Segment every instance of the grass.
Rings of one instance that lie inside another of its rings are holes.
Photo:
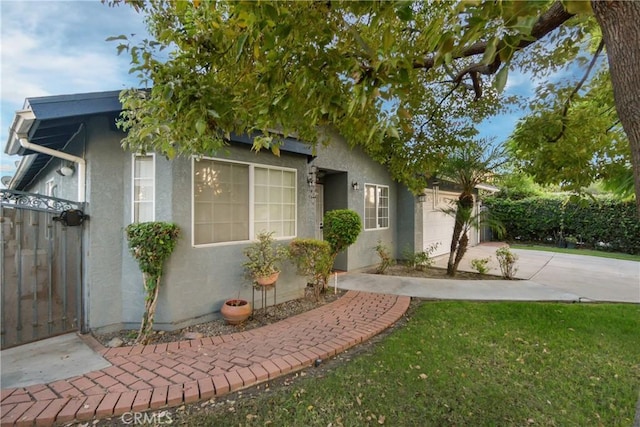
[[[559,253],[573,254],[578,255],[596,256],[599,257],[623,260],[640,261],[640,255],[635,255],[624,253],[612,252],[608,252],[589,249],[576,249],[560,248],[551,246],[539,245],[511,244],[510,247],[514,249],[535,250]]]
[[[630,426],[633,422],[640,381],[640,309],[639,305],[522,303],[425,302],[415,312],[407,324],[384,339],[372,352],[340,365],[322,378],[306,377],[293,385],[249,399],[236,401],[232,412],[227,408],[211,413],[191,416],[188,425],[233,426],[350,426],[373,425],[406,426],[456,425],[463,426],[525,426],[529,425]]]

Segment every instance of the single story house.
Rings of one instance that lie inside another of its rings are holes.
[[[227,148],[213,155],[180,157],[170,160],[152,153],[140,154],[125,151],[121,146],[122,132],[114,124],[121,110],[119,91],[27,98],[23,110],[16,112],[5,149],[6,154],[22,156],[14,176],[3,180],[10,189],[79,202],[88,218],[81,224],[81,268],[77,326],[81,331],[96,330],[104,331],[138,327],[143,309],[142,278],[137,264],[128,251],[124,228],[132,222],[158,220],[176,222],[183,233],[166,266],[155,321],[156,328],[169,330],[216,318],[224,300],[235,297],[252,298],[252,288],[243,274],[244,249],[260,230],[274,231],[278,241],[285,245],[294,237],[322,237],[322,216],[328,210],[349,208],[357,212],[363,220],[363,230],[356,243],[336,259],[335,269],[347,271],[359,270],[377,264],[376,245],[380,240],[400,258],[403,250],[419,251],[438,242],[438,254],[448,253],[454,219],[439,211],[456,193],[437,186],[425,190],[426,196],[420,201],[402,185],[393,181],[385,167],[373,161],[359,148],[352,148],[338,135],[332,135],[333,143],[314,152],[308,144],[287,137],[278,157],[269,152],[251,151],[251,137],[233,136]],[[304,295],[305,279],[296,275],[294,265],[285,265],[277,286],[278,303]],[[5,268],[2,286],[14,280]],[[17,238],[8,231],[2,239]],[[471,244],[479,240],[475,232]],[[18,253],[10,262],[21,259]]]

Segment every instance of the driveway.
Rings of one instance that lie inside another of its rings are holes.
[[[512,281],[496,280],[467,281],[463,280],[406,278],[354,273],[350,273],[340,277],[338,286],[345,289],[362,290],[384,293],[391,293],[433,299],[540,301],[582,301],[623,302],[640,303],[640,262],[619,260],[589,256],[565,254],[528,250],[513,250],[518,256],[516,277],[521,280]],[[490,273],[500,275],[500,270],[494,251],[503,244],[489,243],[470,248],[460,265],[460,271],[475,271],[471,266],[471,260],[478,258],[490,258]],[[448,255],[435,258],[435,266],[445,268],[448,260]]]

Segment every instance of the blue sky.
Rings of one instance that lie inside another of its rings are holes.
[[[1,27],[0,32],[0,93],[1,97],[0,140],[2,160],[0,164],[0,175],[11,175],[14,170],[14,163],[20,157],[10,157],[3,153],[8,136],[8,130],[15,112],[23,107],[25,97],[31,97],[121,89],[138,85],[136,80],[128,75],[129,59],[127,55],[117,56],[116,42],[105,42],[106,37],[123,34],[145,34],[145,27],[142,18],[132,8],[123,6],[111,8],[97,1],[12,1],[0,0]]]
[[[15,112],[23,107],[25,97],[31,97],[123,89],[138,86],[136,79],[127,73],[130,67],[128,55],[117,56],[115,42],[105,42],[107,37],[123,34],[137,34],[136,39],[144,39],[145,29],[142,17],[131,8],[126,6],[111,8],[97,1],[14,1],[0,0],[1,29],[0,34],[0,93],[1,97],[0,142],[2,159],[0,163],[0,176],[12,175],[15,169],[14,164],[18,157],[10,157],[4,154],[4,147],[8,138],[8,130]],[[495,137],[497,143],[507,138],[520,114],[516,112],[500,116],[487,121],[480,129],[482,137]],[[515,93],[528,95],[532,93],[532,80],[512,71],[507,84],[507,93]]]

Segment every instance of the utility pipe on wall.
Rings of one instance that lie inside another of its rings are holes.
[[[25,137],[19,137],[19,144],[26,149],[27,149],[54,157],[73,162],[78,165],[78,202],[83,203],[85,202],[85,187],[86,167],[86,163],[83,158],[59,151],[55,150],[29,142]]]

